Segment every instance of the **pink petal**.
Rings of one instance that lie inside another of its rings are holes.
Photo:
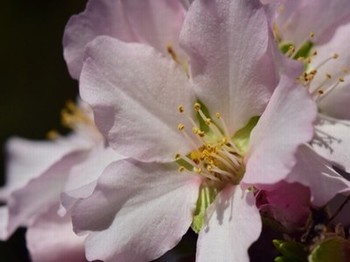
[[[32,141],[20,138],[11,138],[7,143],[7,156],[8,160],[6,174],[7,172],[7,179],[5,187],[0,191],[0,198],[4,200],[8,197],[11,192],[24,186],[28,183],[28,181],[39,176],[50,168],[54,164],[59,161],[67,154],[77,149],[82,149],[86,147],[74,134],[66,138],[60,138],[54,141],[47,142],[37,141]]]
[[[119,261],[149,261],[157,258],[170,249],[174,247],[189,228],[198,196],[200,182],[199,177],[178,173],[175,165],[170,165],[121,160],[112,164],[104,171],[94,192],[89,198],[78,202],[73,210],[73,224],[76,231],[86,230],[95,231],[88,236],[86,244],[86,252],[88,260]]]
[[[98,179],[104,169],[111,163],[120,159],[125,158],[110,148],[109,147],[105,147],[104,143],[100,143],[91,150],[88,155],[84,161],[76,165],[71,169],[65,185],[64,191],[61,197],[63,206],[65,210],[61,210],[59,214],[65,214],[65,212],[71,208],[77,200],[81,198],[85,198],[92,194]]]
[[[259,191],[257,198],[258,198],[257,202],[260,202],[259,199],[262,198],[263,202],[258,205],[260,211],[268,213],[270,216],[283,225],[288,228],[295,229],[295,227],[303,227],[306,223],[311,211],[310,210],[311,206],[310,199],[310,189],[298,183],[286,183],[284,180],[278,183],[273,185],[266,190]]]
[[[116,151],[126,156],[135,158],[145,161],[172,161],[176,152],[187,154],[190,150],[190,144],[176,127],[181,122],[185,123],[188,128],[193,128],[184,115],[178,112],[178,106],[182,103],[190,116],[195,98],[190,83],[182,69],[169,59],[165,58],[153,49],[144,45],[131,43],[127,44],[108,37],[99,37],[90,44],[87,53],[88,58],[81,75],[81,96],[93,107],[96,123],[102,133],[106,136],[109,143]]]
[[[291,172],[286,179],[287,182],[297,182],[309,187],[311,191],[311,197],[312,203],[316,206],[323,206],[328,202],[337,194],[343,192],[350,191],[350,182],[345,179],[332,169],[330,164],[325,160],[321,157],[316,154],[310,147],[304,145],[300,147],[296,155],[297,159],[297,163]]]
[[[9,216],[9,211],[7,206],[1,206],[0,209],[0,240],[7,240],[9,236],[7,229],[8,222]]]
[[[73,262],[86,261],[84,249],[84,237],[79,237],[73,233],[70,217],[69,215],[65,217],[61,217],[57,215],[57,205],[55,205],[44,214],[37,218],[33,224],[29,226],[26,235],[27,246],[32,260],[34,262],[59,262],[63,261],[68,262]]]
[[[310,68],[314,68],[335,54],[340,56],[336,59],[332,59],[317,69],[317,74],[315,78],[312,82],[312,88],[315,89],[321,85],[327,94],[323,95],[318,104],[321,112],[327,115],[339,118],[350,120],[350,109],[349,105],[350,97],[350,93],[349,72],[344,72],[344,69],[350,71],[350,55],[348,41],[348,37],[350,33],[350,24],[346,24],[346,25],[339,27],[330,41],[324,44],[315,46],[318,54],[313,59]],[[330,87],[338,82],[338,78],[343,78],[345,82],[340,83],[337,87],[333,88],[331,92],[328,93],[326,87]],[[326,74],[330,74],[332,78],[323,83],[326,78]]]
[[[346,172],[350,172],[350,121],[346,121],[328,120],[322,119],[318,121],[316,126],[316,130],[318,130],[316,137],[312,140],[312,146],[317,153],[329,160],[333,162],[341,168],[345,170]]]
[[[244,191],[238,186],[237,187],[229,186],[220,192],[213,204],[209,208],[208,212],[210,217],[206,225],[199,234],[197,245],[197,256],[196,261],[200,262],[207,261],[236,261],[238,262],[249,261],[248,250],[251,244],[257,240],[262,230],[262,224],[259,212],[255,204],[255,199],[252,192]]]
[[[350,2],[345,0],[335,0],[331,1],[325,0],[310,0],[306,1],[302,0],[296,0],[290,1],[279,1],[283,2],[284,8],[278,8],[278,18],[276,22],[283,37],[284,41],[292,41],[298,46],[304,42],[308,38],[310,33],[313,32],[315,36],[312,41],[317,43],[329,40],[337,27],[338,26],[346,21],[350,6]]]
[[[199,98],[209,109],[212,113],[220,112],[227,123],[230,132],[234,132],[245,125],[251,117],[261,114],[267,103],[276,84],[276,73],[272,59],[269,34],[265,12],[259,1],[234,0],[216,1],[195,1],[191,6],[186,16],[183,29],[180,36],[180,42],[190,58],[191,71]]]
[[[59,161],[53,165],[45,172],[38,177],[31,180],[23,187],[13,192],[10,197],[7,204],[9,209],[9,215],[8,224],[6,228],[7,234],[9,235],[13,233],[18,226],[30,224],[34,219],[44,212],[51,206],[58,201],[65,184],[70,168],[77,163],[85,158],[84,151],[79,151],[68,154]]]
[[[313,135],[313,122],[316,116],[316,106],[303,87],[297,86],[289,79],[283,76],[279,85],[275,91],[265,111],[251,134],[250,143],[250,148],[246,160],[246,173],[242,181],[249,184],[272,184],[284,179],[288,174],[296,162],[295,154],[299,145],[309,141]]]
[[[149,44],[165,54],[168,44],[172,44],[176,50],[178,46],[178,37],[184,17],[185,10],[180,1],[176,0],[153,1],[151,0],[126,0],[89,0],[85,11],[78,15],[72,16],[65,29],[63,44],[65,48],[64,55],[68,65],[69,70],[73,78],[78,79],[82,68],[84,49],[88,43],[98,36],[106,35],[128,42],[141,42]]]

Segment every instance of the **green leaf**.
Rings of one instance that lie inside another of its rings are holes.
[[[260,117],[259,116],[255,116],[250,119],[247,125],[242,128],[235,133],[232,139],[235,145],[238,149],[242,155],[245,155],[247,153],[249,146],[250,136],[251,132],[256,125]]]
[[[345,262],[350,261],[350,241],[345,239],[341,237],[333,237],[335,238],[330,238],[323,241],[314,248],[311,253],[309,257],[309,262]]]
[[[278,257],[275,260],[275,262],[287,262],[291,261],[296,262],[307,262],[307,252],[305,251],[305,247],[301,244],[293,241],[289,241],[279,240],[276,239],[272,241],[276,249],[283,255]]]
[[[196,208],[191,226],[194,232],[199,233],[203,225],[205,217],[206,211],[209,205],[214,201],[216,196],[218,192],[217,189],[208,187],[203,185],[200,189],[199,196],[197,201]]]

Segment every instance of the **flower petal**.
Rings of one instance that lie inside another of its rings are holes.
[[[62,202],[64,209],[60,209],[60,214],[62,215],[73,206],[76,201],[81,198],[85,198],[92,194],[98,179],[104,169],[111,163],[120,159],[125,158],[119,154],[109,147],[105,147],[104,143],[100,143],[91,150],[88,155],[84,161],[76,165],[71,169],[65,185],[64,191],[61,196]]]
[[[197,256],[196,261],[202,262],[205,261],[236,261],[238,262],[249,261],[248,249],[252,243],[258,239],[262,229],[262,224],[259,212],[255,204],[255,199],[252,192],[244,191],[239,187],[228,186],[220,192],[217,198],[209,208],[210,217],[205,227],[200,231],[197,243]]]
[[[88,145],[84,143],[75,135],[70,136],[65,138],[60,138],[54,141],[46,142],[32,141],[20,138],[11,138],[7,143],[6,149],[7,147],[8,160],[6,174],[7,172],[7,179],[5,187],[1,189],[0,198],[4,200],[8,197],[11,192],[24,186],[28,183],[28,181],[39,176],[50,168],[54,164],[59,161],[67,154],[75,150],[86,148]]]
[[[266,15],[258,0],[248,1],[244,0],[224,1],[195,1],[191,6],[186,16],[183,29],[180,35],[180,43],[189,55],[193,80],[196,85],[196,92],[200,99],[213,113],[220,112],[227,121],[228,130],[233,133],[247,124],[250,118],[261,114],[267,103],[276,84],[276,73],[269,48],[270,42]]]
[[[84,237],[77,237],[72,230],[71,220],[69,214],[65,217],[61,217],[57,215],[57,205],[55,205],[44,214],[39,217],[35,221],[28,229],[26,235],[27,246],[31,256],[32,261],[49,262],[54,262],[69,261],[73,262],[86,261],[84,249]]]
[[[13,192],[10,196],[7,203],[9,210],[9,215],[8,224],[6,228],[7,235],[11,235],[18,226],[30,224],[33,220],[48,209],[52,205],[58,201],[65,184],[70,168],[77,163],[83,160],[85,156],[84,151],[78,151],[68,154],[59,161],[53,165],[45,172],[38,177],[31,180],[23,187]]]
[[[86,252],[88,260],[118,261],[149,261],[155,259],[176,245],[189,228],[191,223],[198,195],[200,180],[197,176],[177,173],[175,164],[170,165],[121,160],[110,165],[104,172],[99,181],[94,193],[88,198],[78,202],[73,210],[73,224],[76,231],[87,230],[98,231],[89,234],[86,243]]]
[[[0,209],[0,240],[7,240],[7,239],[9,236],[7,229],[8,222],[9,216],[9,211],[7,206],[1,206]]]
[[[297,182],[309,187],[311,191],[311,201],[316,206],[323,206],[333,198],[336,194],[350,191],[350,182],[345,179],[332,169],[330,163],[325,160],[314,152],[310,147],[303,145],[299,149],[296,155],[297,159],[297,163],[286,179],[287,182]]]
[[[141,42],[149,44],[165,54],[170,43],[178,50],[178,38],[184,17],[185,11],[181,1],[165,0],[166,1],[138,0],[90,0],[87,5],[86,10],[80,14],[71,17],[66,27],[63,40],[64,50],[64,56],[67,62],[69,70],[73,78],[78,79],[83,65],[83,55],[86,45],[95,38],[102,35],[106,35],[128,42]]]
[[[318,121],[316,127],[317,133],[316,137],[312,140],[312,146],[316,152],[327,159],[331,161],[336,165],[343,169],[347,172],[350,172],[350,121],[330,120],[322,119]]]
[[[350,106],[349,108],[350,92],[349,74],[350,66],[350,55],[348,41],[348,36],[350,33],[350,23],[338,28],[330,41],[324,44],[315,46],[318,54],[312,60],[310,68],[315,68],[331,57],[335,54],[339,55],[337,59],[332,59],[317,69],[317,74],[312,82],[313,90],[321,86],[324,90],[325,94],[320,99],[318,103],[321,112],[327,115],[334,117],[350,120]],[[341,77],[345,81],[337,83]],[[326,77],[327,74],[331,75],[331,80]],[[336,87],[331,89],[336,83]],[[326,90],[332,90],[329,92]],[[327,79],[325,83],[325,79]]]
[[[96,124],[107,139],[109,144],[118,152],[128,157],[132,157],[144,161],[173,161],[175,153],[189,153],[191,145],[176,128],[181,121],[191,128],[192,126],[185,116],[179,113],[178,107],[181,103],[186,110],[192,110],[195,99],[190,83],[185,74],[174,62],[164,57],[153,49],[144,45],[132,43],[124,43],[109,37],[99,37],[90,44],[87,53],[88,58],[84,66],[81,77],[81,96],[93,107]]]
[[[299,145],[309,141],[313,135],[313,123],[316,116],[316,107],[314,103],[303,87],[296,86],[292,80],[283,76],[279,85],[276,89],[266,109],[251,134],[250,147],[246,160],[246,173],[243,178],[243,182],[250,184],[272,184],[284,179],[295,164],[296,160],[294,155]]]
[[[346,21],[350,6],[350,2],[345,0],[335,0],[331,1],[323,0],[310,0],[306,1],[302,0],[298,0],[290,1],[286,0],[282,1],[282,7],[278,8],[278,19],[275,20],[284,41],[293,41],[297,47],[304,42],[309,36],[312,31],[316,36],[311,40],[317,43],[327,41],[332,35],[337,27],[338,26]]]

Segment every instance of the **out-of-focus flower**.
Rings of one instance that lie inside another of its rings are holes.
[[[348,80],[350,61],[350,53],[347,42],[350,31],[350,2],[345,0],[336,0],[331,2],[324,0],[318,0],[304,1],[299,0],[295,1],[274,1],[272,16],[272,22],[276,38],[280,46],[289,57],[302,61],[305,65],[305,71],[297,80],[302,83],[309,92],[317,104],[319,109],[318,120],[315,125],[316,133],[310,145],[321,155],[334,163],[348,172],[350,171],[350,109],[348,105],[350,97],[350,87]]]
[[[248,261],[247,249],[258,237],[261,231],[261,223],[259,211],[255,204],[254,190],[261,185],[273,184],[285,178],[295,164],[294,154],[300,144],[308,142],[313,134],[312,123],[316,114],[313,102],[302,88],[298,88],[286,77],[282,77],[276,90],[278,72],[274,66],[271,45],[265,12],[258,1],[239,0],[235,1],[195,1],[189,8],[182,33],[182,44],[190,58],[191,72],[184,72],[183,68],[149,46],[133,43],[124,43],[110,37],[99,37],[89,44],[86,50],[86,60],[80,78],[81,96],[93,107],[96,123],[112,148],[134,159],[117,161],[105,169],[92,195],[86,199],[77,201],[72,210],[73,223],[76,232],[89,232],[86,242],[86,256],[90,260],[117,261],[145,261],[155,259],[176,245],[191,224],[199,233],[197,256],[198,261]]]
[[[319,206],[324,205],[333,198],[335,193],[348,193],[350,189],[350,183],[340,175],[331,166],[335,164],[349,172],[350,149],[349,151],[350,135],[349,108],[346,104],[349,87],[346,80],[348,72],[347,68],[350,64],[349,53],[346,49],[345,39],[350,17],[350,2],[342,0],[330,1],[292,1],[276,0],[267,5],[270,22],[274,32],[275,39],[283,53],[289,57],[299,61],[304,68],[304,72],[296,79],[311,95],[318,108],[318,117],[315,123],[315,134],[313,139],[310,143],[311,147],[307,145],[300,147],[296,155],[298,159],[297,164],[286,181],[300,183],[311,188],[312,201],[314,205]],[[320,156],[315,155],[313,151],[317,152]]]
[[[78,237],[72,231],[70,215],[62,209],[62,216],[58,215],[61,195],[64,191],[65,198],[68,203],[74,203],[75,199],[90,195],[93,190],[97,177],[109,163],[121,158],[121,156],[105,146],[104,140],[94,125],[91,111],[86,104],[80,103],[79,108],[72,103],[68,103],[66,108],[62,113],[64,125],[73,128],[73,133],[66,137],[62,137],[52,132],[50,134],[52,141],[31,141],[19,138],[12,138],[7,145],[8,158],[7,171],[7,185],[0,190],[1,200],[7,204],[0,208],[0,236],[2,240],[6,239],[20,226],[28,227],[27,234],[27,245],[33,261],[85,261],[85,257],[83,245],[85,237]]]
[[[298,183],[287,183],[282,181],[267,190],[262,190],[258,192],[257,199],[257,205],[260,211],[273,219],[285,227],[286,229],[291,231],[305,227],[311,212],[310,189]]]
[[[64,56],[68,66],[69,71],[73,78],[79,79],[80,72],[83,64],[84,50],[86,45],[91,41],[98,36],[105,35],[113,37],[126,42],[137,42],[149,44],[164,54],[169,54],[173,56],[181,53],[178,43],[179,34],[182,26],[186,11],[185,7],[189,5],[189,2],[178,0],[163,0],[159,1],[147,0],[89,0],[85,11],[78,15],[71,17],[66,27],[63,40],[64,50]]]

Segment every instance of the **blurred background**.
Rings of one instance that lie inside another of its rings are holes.
[[[31,139],[45,139],[48,131],[52,129],[60,129],[60,111],[68,99],[74,100],[78,90],[78,84],[70,78],[63,59],[62,42],[62,37],[65,25],[72,14],[78,13],[84,9],[87,0],[2,0],[0,12],[0,32],[1,36],[0,47],[0,75],[1,83],[0,108],[0,146],[1,150],[0,179],[0,185],[3,185],[5,181],[4,177],[6,164],[6,156],[4,148],[7,139],[12,136],[19,136]],[[15,261],[29,261],[25,247],[24,230],[18,230],[8,242],[0,242],[0,261]]]

